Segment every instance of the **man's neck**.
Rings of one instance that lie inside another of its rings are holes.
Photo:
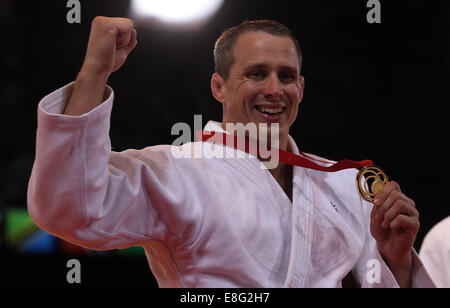
[[[275,179],[291,201],[292,203],[292,192],[293,170],[293,166],[289,165],[279,162],[276,168],[270,169],[268,170]],[[286,151],[291,151],[290,146],[288,140],[288,136],[283,135],[279,137],[279,144],[276,145],[276,148]],[[226,124],[225,121],[222,125],[222,127],[226,132]],[[268,136],[269,142],[270,144],[270,136]],[[232,131],[228,133],[233,133]]]
[[[269,171],[274,178],[278,183],[292,203],[293,170],[293,166],[286,164],[280,162],[277,168],[273,169],[269,169]]]
[[[291,201],[292,203],[292,194],[293,170],[293,166],[280,162],[279,162],[278,166],[273,169],[269,169],[269,171],[274,178],[275,179]],[[284,143],[280,142],[280,148],[286,151],[290,151],[292,150],[289,143],[285,137]]]

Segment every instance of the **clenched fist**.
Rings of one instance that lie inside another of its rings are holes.
[[[112,73],[118,70],[125,62],[127,57],[137,44],[137,35],[136,31],[133,27],[133,21],[129,19],[125,18],[96,17],[93,21],[85,61],[82,69],[90,73],[96,74],[109,77]]]
[[[64,110],[64,114],[72,116],[80,116],[90,111],[102,103],[105,93],[105,89],[106,83],[111,74],[119,69],[125,62],[129,54],[137,46],[137,33],[133,26],[133,21],[126,18],[97,17],[93,20],[86,56],[84,62],[73,89],[72,94]]]

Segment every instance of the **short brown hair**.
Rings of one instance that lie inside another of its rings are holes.
[[[251,31],[256,32],[260,31],[277,36],[287,36],[292,39],[296,47],[298,55],[300,70],[301,71],[303,56],[298,42],[291,30],[284,25],[276,21],[270,20],[255,20],[251,21],[246,21],[239,25],[229,29],[223,32],[216,42],[214,50],[215,70],[221,77],[227,80],[229,76],[231,66],[234,64],[235,60],[233,49],[239,37],[244,33],[251,32]]]

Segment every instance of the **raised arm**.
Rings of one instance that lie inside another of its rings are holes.
[[[119,69],[125,62],[129,54],[137,46],[137,34],[133,26],[132,20],[125,18],[96,17],[93,21],[85,60],[75,83],[71,97],[64,110],[64,114],[72,116],[79,116],[88,112],[100,105],[104,98],[105,89],[107,81],[111,74]]]
[[[65,86],[42,99],[38,108],[38,124],[36,142],[36,156],[28,187],[28,207],[30,215],[37,225],[48,232],[79,245],[94,249],[112,249],[140,245],[156,239],[165,240],[168,232],[183,233],[185,227],[178,219],[176,224],[170,222],[174,219],[174,208],[182,216],[190,216],[183,211],[186,200],[183,183],[168,146],[153,147],[138,151],[112,152],[109,136],[110,117],[114,96],[113,90],[105,85],[110,74],[122,66],[130,52],[136,45],[136,33],[133,29],[131,21],[127,19],[98,17],[94,20],[86,58],[76,82]]]

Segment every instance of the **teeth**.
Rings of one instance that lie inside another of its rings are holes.
[[[258,110],[262,112],[271,114],[275,114],[283,112],[283,108],[272,108],[262,107],[258,107]]]

